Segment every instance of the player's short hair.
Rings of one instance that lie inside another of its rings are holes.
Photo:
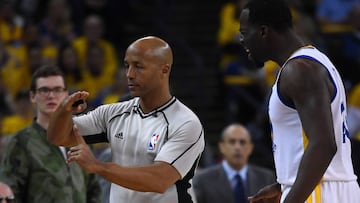
[[[293,26],[292,22],[292,18],[290,10],[288,6],[284,0],[249,0],[243,9],[249,9],[249,23],[257,25],[266,25],[273,28],[279,32],[285,31]]]
[[[38,79],[38,78],[54,76],[61,76],[64,80],[64,84],[65,82],[65,77],[63,73],[57,66],[51,65],[45,65],[40,67],[33,73],[30,85],[30,91],[35,92],[37,87],[36,83]]]

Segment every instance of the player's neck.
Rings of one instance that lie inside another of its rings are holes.
[[[306,45],[305,44],[293,31],[291,31],[286,34],[286,35],[282,37],[281,41],[283,42],[277,43],[281,45],[277,47],[277,51],[273,53],[275,53],[275,55],[273,60],[275,61],[280,65],[281,65],[297,50]]]

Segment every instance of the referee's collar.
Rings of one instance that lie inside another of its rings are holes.
[[[174,103],[175,103],[176,99],[174,96],[172,96],[169,101],[168,101],[164,104],[156,108],[150,112],[148,113],[144,113],[142,109],[141,108],[140,104],[140,100],[139,98],[136,106],[134,106],[134,111],[141,114],[144,117],[150,116],[152,115],[156,117],[157,116],[157,112],[160,112],[164,110],[170,106]]]

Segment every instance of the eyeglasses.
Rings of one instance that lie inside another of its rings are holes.
[[[15,197],[13,196],[5,196],[7,197],[0,196],[0,201],[1,203],[4,199],[6,202],[7,203],[15,203]]]
[[[65,89],[67,88],[60,87],[56,87],[51,89],[51,88],[46,87],[43,87],[36,89],[36,92],[42,96],[49,96],[51,92],[56,96],[58,96],[67,90]]]

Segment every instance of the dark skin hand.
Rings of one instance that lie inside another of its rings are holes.
[[[255,195],[248,198],[249,202],[252,203],[280,203],[281,195],[281,189],[279,184],[277,183],[273,183],[275,184],[269,185],[267,186],[258,191]]]

